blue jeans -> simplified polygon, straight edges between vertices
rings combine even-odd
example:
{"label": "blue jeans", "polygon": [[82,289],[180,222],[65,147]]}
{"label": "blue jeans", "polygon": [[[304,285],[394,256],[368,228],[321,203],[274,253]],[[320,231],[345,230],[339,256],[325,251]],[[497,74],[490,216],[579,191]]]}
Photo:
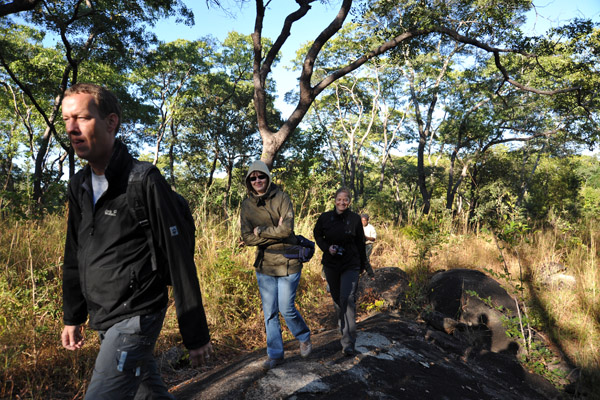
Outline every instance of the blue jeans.
{"label": "blue jeans", "polygon": [[117,323],[105,331],[99,331],[101,343],[100,350],[97,356],[92,378],[86,393],[85,400],[156,399],[174,399],[167,389],[161,378],[156,362],[153,355],[153,351],[165,317],[166,309],[159,312],[130,318]]}
{"label": "blue jeans", "polygon": [[277,277],[266,275],[256,272],[257,280],[261,297],[265,321],[267,340],[267,353],[270,359],[280,359],[284,357],[283,343],[279,318],[279,312],[283,316],[287,326],[295,337],[301,342],[307,341],[310,337],[310,330],[295,306],[296,291],[300,280],[301,272],[296,273],[288,276]]}

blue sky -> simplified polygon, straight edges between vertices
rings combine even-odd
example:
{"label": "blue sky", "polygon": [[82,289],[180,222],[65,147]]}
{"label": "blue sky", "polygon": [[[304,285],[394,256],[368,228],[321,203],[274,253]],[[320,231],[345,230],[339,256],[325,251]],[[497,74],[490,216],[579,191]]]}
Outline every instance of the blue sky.
{"label": "blue sky", "polygon": [[[247,35],[251,34],[254,30],[255,10],[253,1],[246,1],[245,7],[241,9],[233,0],[223,1],[231,15],[216,7],[207,8],[205,0],[196,0],[193,6],[187,2],[194,12],[196,24],[192,27],[187,27],[179,24],[175,30],[173,21],[161,21],[153,30],[161,41],[169,42],[180,38],[194,40],[210,35],[221,41],[225,39],[229,32],[234,31]],[[311,9],[306,17],[294,24],[290,35],[282,49],[282,56],[279,65],[273,68],[272,75],[277,84],[278,100],[275,105],[285,114],[290,114],[294,108],[282,101],[284,94],[296,86],[299,72],[289,71],[285,67],[295,55],[296,50],[304,43],[315,38],[331,21],[337,13],[338,7],[325,5],[318,2]],[[297,9],[296,3],[291,0],[273,0],[274,6],[270,7],[265,14],[263,37],[275,40],[281,29],[284,20],[287,15]],[[338,6],[340,1],[331,2]]]}
{"label": "blue sky", "polygon": [[[254,27],[255,10],[253,1],[245,1],[245,6],[241,9],[237,0],[222,0],[230,15],[217,7],[207,7],[205,0],[195,0],[191,6],[192,1],[186,1],[195,14],[195,25],[190,27],[170,21],[161,21],[153,30],[161,41],[169,42],[180,38],[194,40],[210,35],[222,41],[230,31],[236,31],[242,34],[252,34]],[[289,71],[285,67],[294,56],[300,45],[315,38],[321,30],[325,28],[336,15],[341,0],[332,0],[328,6],[316,1],[306,17],[293,25],[291,34],[282,49],[281,63],[273,69],[272,76],[277,84],[278,100],[275,105],[283,112],[285,118],[292,111],[292,107],[283,103],[283,95],[296,86],[299,72]],[[600,23],[600,0],[534,0],[534,9],[529,13],[527,25],[524,29],[526,35],[538,35],[546,32],[548,28],[561,25],[574,18],[590,18]],[[291,0],[273,0],[270,7],[265,14],[263,36],[274,40],[279,33],[285,17],[297,8],[296,3]]]}

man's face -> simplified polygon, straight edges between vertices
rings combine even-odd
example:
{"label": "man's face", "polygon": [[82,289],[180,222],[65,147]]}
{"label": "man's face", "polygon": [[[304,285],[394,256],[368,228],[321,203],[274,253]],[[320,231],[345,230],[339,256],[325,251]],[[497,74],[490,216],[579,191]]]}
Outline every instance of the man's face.
{"label": "man's face", "polygon": [[368,224],[368,220],[365,218],[361,218],[362,223],[363,227],[366,227]]}
{"label": "man's face", "polygon": [[106,167],[111,156],[115,138],[115,131],[118,121],[118,116],[113,113],[103,118],[101,116],[93,96],[87,93],[78,93],[69,96],[64,99],[62,105],[62,110],[63,118],[70,141],[78,157],[87,160],[96,173],[103,174]]}

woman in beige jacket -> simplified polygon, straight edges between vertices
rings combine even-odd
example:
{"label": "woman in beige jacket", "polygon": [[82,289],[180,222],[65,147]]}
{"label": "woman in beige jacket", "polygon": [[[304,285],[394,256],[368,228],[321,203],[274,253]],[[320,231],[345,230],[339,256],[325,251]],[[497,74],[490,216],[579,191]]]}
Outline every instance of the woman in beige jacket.
{"label": "woman in beige jacket", "polygon": [[288,195],[272,183],[269,169],[263,161],[255,161],[249,168],[246,178],[246,185],[248,189],[248,197],[243,201],[241,211],[241,233],[246,246],[257,246],[256,258],[254,264],[257,280],[262,301],[267,338],[267,350],[268,358],[263,365],[263,369],[270,369],[283,362],[284,354],[279,313],[284,317],[287,326],[300,343],[300,352],[303,357],[307,357],[312,349],[310,338],[310,330],[295,306],[296,291],[300,280],[302,265],[297,259],[289,259],[284,256],[286,247],[296,244],[294,232],[294,215],[293,206]]}

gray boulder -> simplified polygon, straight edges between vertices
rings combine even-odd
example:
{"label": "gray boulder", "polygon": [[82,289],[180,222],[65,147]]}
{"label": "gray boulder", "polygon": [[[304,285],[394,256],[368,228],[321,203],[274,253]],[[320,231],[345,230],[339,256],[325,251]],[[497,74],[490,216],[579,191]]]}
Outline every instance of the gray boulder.
{"label": "gray boulder", "polygon": [[559,290],[566,289],[571,289],[575,288],[577,283],[576,279],[573,275],[569,274],[567,268],[563,264],[555,262],[549,262],[538,267],[536,275],[539,282],[544,286]]}
{"label": "gray boulder", "polygon": [[[514,299],[498,282],[479,271],[464,269],[455,269],[436,273],[431,279],[428,286],[429,300],[434,312],[440,313],[444,317],[452,319],[469,327],[469,330],[461,329],[452,333],[467,335],[470,342],[477,343],[481,349],[516,354],[520,347],[518,340],[509,338],[506,334],[506,323],[518,323],[514,318],[518,316],[517,304]],[[423,316],[426,320],[435,319],[437,314]]]}
{"label": "gray boulder", "polygon": [[396,308],[400,305],[409,282],[407,274],[401,269],[397,267],[384,267],[374,269],[374,277],[370,278],[367,274],[363,274],[360,278],[357,292],[358,296],[358,303],[362,303],[369,302],[375,299],[380,299],[385,300],[387,307]]}

